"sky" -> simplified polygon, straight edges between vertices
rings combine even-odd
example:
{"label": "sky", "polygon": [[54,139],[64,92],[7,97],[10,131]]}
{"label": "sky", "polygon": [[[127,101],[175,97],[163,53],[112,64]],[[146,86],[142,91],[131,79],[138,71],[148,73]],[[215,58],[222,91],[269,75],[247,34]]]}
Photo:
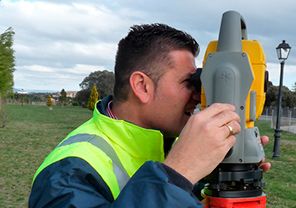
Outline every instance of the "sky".
{"label": "sky", "polygon": [[133,0],[50,0],[46,1],[36,0],[26,1],[22,0],[0,0],[0,33],[4,32],[7,28],[12,27],[15,32],[14,45],[16,64],[14,75],[14,88],[29,90],[40,90],[61,91],[61,89],[69,90],[80,90],[79,84],[92,72],[99,70],[106,70],[113,71],[117,44],[129,32],[129,27],[136,24],[159,23],[164,23],[181,30],[185,31],[193,36],[200,45],[201,51],[196,60],[196,66],[201,67],[204,53],[209,42],[218,38],[222,14],[227,11],[232,10],[239,12],[246,22],[247,27],[248,39],[257,40],[261,43],[265,52],[270,81],[277,86],[279,82],[280,66],[275,49],[281,41],[285,40],[292,47],[289,58],[286,60],[283,84],[291,89],[296,81],[296,0],[250,0],[246,1],[238,0],[153,0],[146,1]]}

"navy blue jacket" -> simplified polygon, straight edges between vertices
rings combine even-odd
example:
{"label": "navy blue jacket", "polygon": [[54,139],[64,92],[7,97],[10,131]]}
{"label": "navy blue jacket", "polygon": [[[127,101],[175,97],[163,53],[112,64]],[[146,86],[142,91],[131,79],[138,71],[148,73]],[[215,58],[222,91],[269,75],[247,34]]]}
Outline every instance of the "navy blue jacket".
{"label": "navy blue jacket", "polygon": [[[88,207],[107,208],[158,208],[179,208],[197,208],[202,206],[196,197],[192,194],[193,185],[184,177],[172,169],[162,163],[149,161],[143,164],[141,168],[134,174],[119,195],[115,201],[109,188],[98,173],[85,161],[79,158],[73,157],[69,157],[50,165],[40,172],[34,181],[29,199],[29,208],[53,207],[56,208],[75,207],[84,208]],[[106,114],[101,105],[99,110]]]}

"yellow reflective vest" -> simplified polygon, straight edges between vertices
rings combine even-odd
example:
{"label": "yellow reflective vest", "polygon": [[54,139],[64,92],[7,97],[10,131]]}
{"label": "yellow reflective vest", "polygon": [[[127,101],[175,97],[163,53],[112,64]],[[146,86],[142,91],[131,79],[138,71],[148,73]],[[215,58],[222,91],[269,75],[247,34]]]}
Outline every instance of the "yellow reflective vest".
{"label": "yellow reflective vest", "polygon": [[[140,167],[143,163],[150,160],[162,162],[164,160],[163,141],[163,136],[160,131],[142,128],[126,121],[112,119],[106,116],[95,107],[93,114],[93,117],[82,125],[70,133],[46,158],[34,175],[33,183],[38,174],[48,166],[65,158],[72,157],[77,157],[86,161],[103,179],[110,189],[115,200],[128,180]],[[106,107],[100,101],[96,106]]]}

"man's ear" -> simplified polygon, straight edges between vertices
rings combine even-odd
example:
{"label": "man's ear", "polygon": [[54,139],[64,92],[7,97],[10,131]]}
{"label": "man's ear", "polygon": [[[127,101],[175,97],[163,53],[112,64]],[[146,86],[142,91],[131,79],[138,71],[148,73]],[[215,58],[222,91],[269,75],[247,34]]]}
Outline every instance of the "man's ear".
{"label": "man's ear", "polygon": [[144,73],[140,71],[136,71],[132,73],[129,80],[130,84],[130,86],[134,95],[143,103],[148,103],[150,100],[154,95],[154,84],[151,78]]}

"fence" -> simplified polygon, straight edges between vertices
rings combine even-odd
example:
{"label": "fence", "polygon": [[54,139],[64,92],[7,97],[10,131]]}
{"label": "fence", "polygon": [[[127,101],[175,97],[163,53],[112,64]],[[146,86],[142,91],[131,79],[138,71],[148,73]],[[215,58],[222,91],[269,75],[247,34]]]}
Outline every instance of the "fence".
{"label": "fence", "polygon": [[[280,128],[283,130],[288,131],[294,133],[296,133],[296,108],[282,108],[280,111]],[[276,108],[268,107],[270,108],[265,108],[263,112],[261,117],[258,119],[262,120],[266,120],[270,121],[271,127],[272,128],[276,128],[276,124],[277,114]]]}

